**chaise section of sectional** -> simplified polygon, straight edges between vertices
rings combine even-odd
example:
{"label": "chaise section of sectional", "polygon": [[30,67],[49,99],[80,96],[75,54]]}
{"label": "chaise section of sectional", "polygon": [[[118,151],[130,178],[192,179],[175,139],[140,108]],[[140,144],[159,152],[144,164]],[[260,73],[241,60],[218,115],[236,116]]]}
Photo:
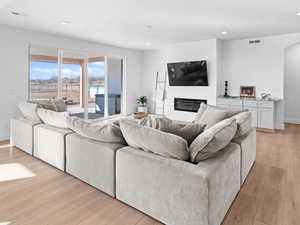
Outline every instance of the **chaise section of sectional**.
{"label": "chaise section of sectional", "polygon": [[11,119],[10,124],[11,133],[10,134],[10,141],[12,146],[15,146],[22,150],[31,155],[33,154],[33,140],[34,126],[35,126],[41,123],[23,118],[13,118],[15,119]]}
{"label": "chaise section of sectional", "polygon": [[116,152],[116,198],[161,221],[169,225],[220,225],[236,195],[240,188],[240,156],[241,152],[239,144],[231,143],[215,157],[196,164],[164,157],[130,147],[125,147]]}
{"label": "chaise section of sectional", "polygon": [[125,146],[121,144],[107,143],[93,140],[74,133],[67,136],[66,139],[66,172],[97,188],[106,193],[114,197],[115,197],[115,159],[117,150]]}
{"label": "chaise section of sectional", "polygon": [[239,144],[241,149],[241,185],[243,184],[253,165],[256,159],[256,130],[257,129],[253,128],[247,134],[241,137],[233,139],[232,142]]}
{"label": "chaise section of sectional", "polygon": [[33,155],[38,158],[63,171],[65,170],[65,137],[70,134],[74,132],[69,129],[60,128],[45,124],[41,124],[34,127],[34,150]]}

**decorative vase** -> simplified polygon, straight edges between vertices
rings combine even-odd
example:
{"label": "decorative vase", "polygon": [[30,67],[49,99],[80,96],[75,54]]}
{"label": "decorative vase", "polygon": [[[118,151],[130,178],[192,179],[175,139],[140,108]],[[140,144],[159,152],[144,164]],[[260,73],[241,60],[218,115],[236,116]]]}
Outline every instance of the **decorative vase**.
{"label": "decorative vase", "polygon": [[137,108],[137,112],[142,112],[147,113],[148,111],[147,106],[145,105],[139,105]]}

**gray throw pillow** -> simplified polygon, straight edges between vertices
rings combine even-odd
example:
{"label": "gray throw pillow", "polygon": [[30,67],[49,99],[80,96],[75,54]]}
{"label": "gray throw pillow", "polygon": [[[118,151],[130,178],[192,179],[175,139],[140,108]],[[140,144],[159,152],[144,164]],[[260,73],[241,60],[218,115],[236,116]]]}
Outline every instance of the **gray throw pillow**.
{"label": "gray throw pillow", "polygon": [[251,112],[243,112],[233,116],[232,118],[235,118],[237,123],[237,133],[236,131],[235,138],[237,138],[246,135],[252,128],[252,121]]}
{"label": "gray throw pillow", "polygon": [[37,112],[42,121],[46,124],[57,127],[67,129],[68,127],[67,120],[69,117],[69,112],[58,112],[41,108],[39,108],[38,107]]}
{"label": "gray throw pillow", "polygon": [[230,118],[222,121],[201,133],[191,144],[189,149],[191,162],[196,163],[214,156],[221,150],[228,145],[235,135],[237,128],[236,119]]}
{"label": "gray throw pillow", "polygon": [[152,116],[147,116],[147,117],[142,120],[141,120],[140,124],[146,126],[165,132],[173,134],[181,137],[185,139],[188,143],[189,146],[195,138],[203,131],[206,125],[187,122],[182,122],[169,119],[165,117],[161,118],[159,118]]}
{"label": "gray throw pillow", "polygon": [[59,112],[63,112],[67,111],[67,105],[66,105],[64,100],[62,99],[55,99],[50,101],[52,102],[52,103],[55,110],[55,111]]}
{"label": "gray throw pillow", "polygon": [[178,136],[155,129],[138,124],[133,121],[129,120],[120,120],[120,127],[124,137],[129,146],[141,149],[145,151],[150,152],[166,157],[173,158],[181,160],[188,160],[189,158],[188,148],[186,140]]}
{"label": "gray throw pillow", "polygon": [[98,141],[110,143],[115,143],[126,144],[125,139],[124,139],[119,126],[118,126],[111,121],[107,120],[103,120],[98,122],[94,124],[91,122],[86,121],[77,117],[69,117],[67,122],[70,129],[82,136]]}
{"label": "gray throw pillow", "polygon": [[195,123],[206,124],[206,128],[204,129],[207,129],[211,127],[219,122],[223,120],[227,117],[227,111],[225,110],[218,110],[212,107],[208,106],[207,107],[205,111],[202,115],[201,118]]}
{"label": "gray throw pillow", "polygon": [[227,113],[226,118],[229,118],[239,113],[243,112],[244,111],[240,109],[230,108],[220,106],[216,106],[210,105],[203,103],[202,102],[197,113],[196,114],[193,122],[197,123],[202,116],[203,114],[206,110],[209,107],[213,109],[220,110],[225,110]]}
{"label": "gray throw pillow", "polygon": [[207,104],[203,103],[201,103],[197,113],[196,114],[193,122],[197,122],[201,117],[206,110],[207,108]]}
{"label": "gray throw pillow", "polygon": [[21,112],[23,115],[23,117],[27,119],[35,122],[39,122],[40,124],[41,120],[40,117],[39,117],[37,112],[38,106],[39,105],[27,102],[23,102],[19,103],[19,108]]}

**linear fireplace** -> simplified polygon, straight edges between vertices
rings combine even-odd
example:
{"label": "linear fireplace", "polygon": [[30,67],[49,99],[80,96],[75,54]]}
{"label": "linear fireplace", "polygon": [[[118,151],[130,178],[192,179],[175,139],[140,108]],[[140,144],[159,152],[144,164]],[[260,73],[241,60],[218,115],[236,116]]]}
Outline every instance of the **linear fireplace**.
{"label": "linear fireplace", "polygon": [[180,98],[174,98],[174,110],[181,111],[193,112],[197,112],[199,108],[201,103],[207,103],[207,100],[200,99],[196,99]]}

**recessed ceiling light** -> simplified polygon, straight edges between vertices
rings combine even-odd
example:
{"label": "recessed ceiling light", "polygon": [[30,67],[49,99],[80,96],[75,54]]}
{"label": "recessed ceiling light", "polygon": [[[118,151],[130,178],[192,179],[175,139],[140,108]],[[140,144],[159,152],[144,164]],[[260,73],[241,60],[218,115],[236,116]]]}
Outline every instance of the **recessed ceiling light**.
{"label": "recessed ceiling light", "polygon": [[65,21],[61,21],[60,24],[62,25],[66,25],[70,24],[70,21],[69,21],[63,20]]}
{"label": "recessed ceiling light", "polygon": [[295,15],[300,16],[300,12],[299,12]]}
{"label": "recessed ceiling light", "polygon": [[152,44],[150,42],[146,42],[145,44],[146,46],[150,46]]}
{"label": "recessed ceiling light", "polygon": [[229,33],[226,31],[221,32],[222,35],[227,35]]}

